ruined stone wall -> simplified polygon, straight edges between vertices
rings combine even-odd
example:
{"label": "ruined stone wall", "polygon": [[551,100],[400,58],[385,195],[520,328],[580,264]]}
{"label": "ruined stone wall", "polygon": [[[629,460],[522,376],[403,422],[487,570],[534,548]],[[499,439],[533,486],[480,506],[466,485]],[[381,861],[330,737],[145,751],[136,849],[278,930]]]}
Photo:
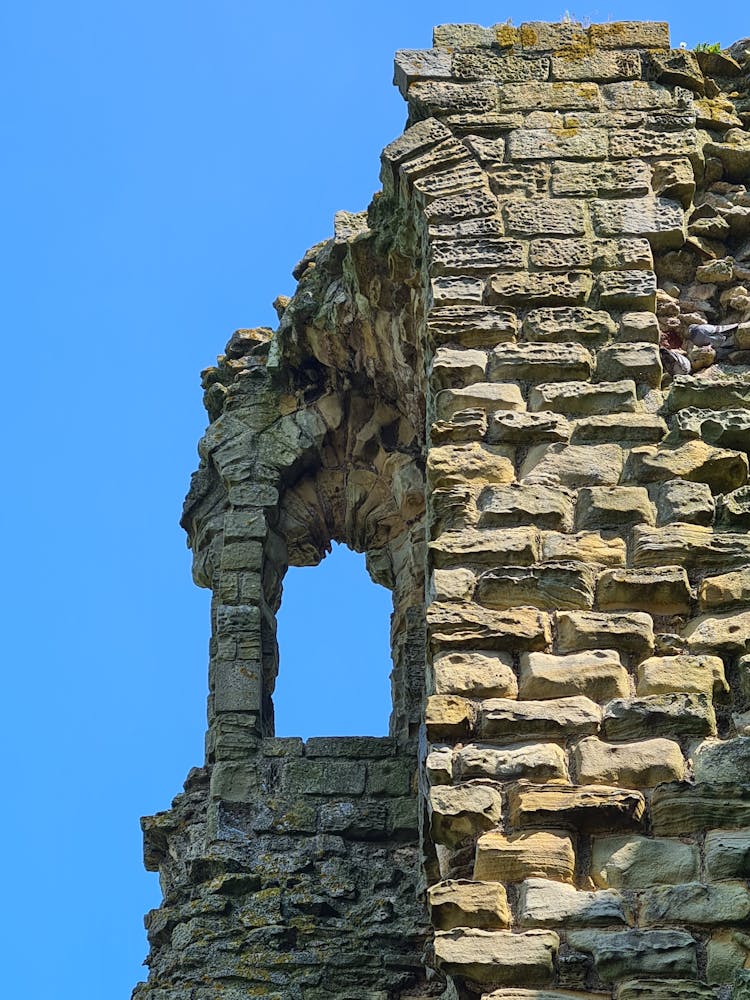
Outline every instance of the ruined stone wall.
{"label": "ruined stone wall", "polygon": [[[184,512],[198,583],[213,590],[207,755],[169,811],[144,820],[147,867],[160,871],[165,905],[148,916],[151,976],[135,993],[142,1000],[272,997],[286,1000],[492,997],[496,1000],[680,1000],[745,996],[750,974],[750,611],[750,416],[750,57],[743,43],[725,54],[671,50],[666,25],[634,22],[599,25],[442,26],[431,50],[398,52],[395,79],[409,106],[406,132],[382,152],[381,190],[365,215],[338,215],[335,237],[309,251],[294,272],[300,283],[292,300],[278,300],[279,329],[238,331],[204,381],[210,423]],[[393,713],[389,739],[274,739],[272,695],[278,664],[274,622],[287,566],[318,563],[334,539],[366,553],[371,576],[392,590]]]}

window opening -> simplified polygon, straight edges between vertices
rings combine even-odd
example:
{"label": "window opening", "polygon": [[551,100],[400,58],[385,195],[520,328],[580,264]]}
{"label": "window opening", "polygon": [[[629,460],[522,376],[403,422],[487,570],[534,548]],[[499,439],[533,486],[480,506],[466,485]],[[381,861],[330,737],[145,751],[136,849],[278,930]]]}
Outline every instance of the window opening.
{"label": "window opening", "polygon": [[284,578],[281,606],[277,614],[277,636],[279,648],[279,672],[273,697],[276,736],[387,736],[392,705],[391,692],[390,619],[393,598],[390,591],[372,581],[365,567],[365,556],[334,542],[332,551],[317,567],[290,567]]}

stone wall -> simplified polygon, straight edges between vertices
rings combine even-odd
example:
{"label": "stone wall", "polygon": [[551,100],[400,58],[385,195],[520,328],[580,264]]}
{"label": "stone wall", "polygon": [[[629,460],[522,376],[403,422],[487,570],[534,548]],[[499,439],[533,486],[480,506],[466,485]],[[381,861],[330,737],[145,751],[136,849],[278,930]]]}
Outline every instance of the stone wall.
{"label": "stone wall", "polygon": [[[151,976],[135,993],[142,1000],[266,997],[389,1000],[434,996],[504,1000],[740,998],[750,987],[750,489],[747,483],[750,446],[750,41],[722,54],[671,50],[665,24],[632,22],[599,25],[441,26],[433,50],[398,52],[395,79],[409,106],[407,129],[382,155],[381,189],[366,214],[337,216],[335,237],[309,251],[294,272],[300,283],[292,300],[278,300],[279,329],[238,331],[204,381],[210,423],[182,519],[193,547],[196,583],[213,588],[208,755],[170,811],[144,821],[147,865],[161,872],[165,906],[148,916]],[[287,565],[316,565],[334,539],[366,553],[372,577],[392,589],[393,711],[389,740],[275,740],[271,697],[278,666],[274,621]]]}

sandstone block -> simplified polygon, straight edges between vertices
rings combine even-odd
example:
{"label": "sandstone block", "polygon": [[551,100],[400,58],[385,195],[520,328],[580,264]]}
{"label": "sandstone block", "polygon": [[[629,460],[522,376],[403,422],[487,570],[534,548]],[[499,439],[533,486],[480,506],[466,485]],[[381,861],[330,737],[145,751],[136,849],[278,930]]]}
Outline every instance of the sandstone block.
{"label": "sandstone block", "polygon": [[678,744],[671,740],[659,738],[622,744],[605,743],[594,736],[579,741],[572,754],[581,784],[609,784],[629,788],[653,787],[661,782],[682,780],[685,773],[685,763]]}
{"label": "sandstone block", "polygon": [[685,628],[683,633],[692,652],[709,652],[729,655],[746,653],[750,639],[750,611],[734,613],[730,612],[717,615],[703,615],[695,619]]}
{"label": "sandstone block", "polygon": [[653,792],[651,806],[653,833],[658,836],[682,836],[705,829],[720,828],[742,828],[750,825],[750,786],[745,784],[737,785],[723,782],[718,784],[704,784],[670,783],[658,786]]}
{"label": "sandstone block", "polygon": [[556,990],[513,988],[495,990],[491,993],[483,995],[482,1000],[610,1000],[610,995],[608,994],[586,992],[585,994],[567,992],[569,991],[560,992]]}
{"label": "sandstone block", "polygon": [[449,737],[460,738],[467,735],[472,731],[476,718],[477,709],[474,703],[465,698],[454,695],[438,694],[428,697],[425,712],[425,719],[428,738],[432,740]]}
{"label": "sandstone block", "polygon": [[747,408],[750,404],[750,379],[746,376],[725,377],[719,380],[714,378],[700,378],[693,376],[677,376],[672,384],[666,404],[673,413],[687,407],[694,407],[718,410],[732,408]]}
{"label": "sandstone block", "polygon": [[433,746],[427,754],[425,761],[425,771],[430,785],[444,784],[451,785],[453,780],[452,757],[452,749],[448,746]]}
{"label": "sandstone block", "polygon": [[[654,310],[656,301],[656,276],[651,270],[632,269],[630,270],[606,271],[598,276],[596,284],[600,304],[612,309],[635,309]],[[619,377],[613,373],[603,377]]]}
{"label": "sandstone block", "polygon": [[502,813],[502,800],[499,790],[490,784],[473,781],[458,786],[438,785],[431,788],[429,792],[429,801],[431,820],[431,832],[436,843],[454,846],[482,831],[490,829],[499,823]]}
{"label": "sandstone block", "polygon": [[434,658],[432,668],[435,694],[454,694],[469,698],[485,698],[506,697],[515,698],[517,694],[517,682],[513,667],[512,656],[508,653],[502,653],[471,651],[442,653]]}
{"label": "sandstone block", "polygon": [[528,605],[544,610],[590,608],[593,604],[595,580],[595,570],[581,563],[573,562],[557,562],[531,567],[509,566],[496,570],[488,570],[480,576],[477,586],[476,597],[481,604],[491,608],[502,609]]}
{"label": "sandstone block", "polygon": [[602,713],[600,707],[586,697],[576,696],[535,702],[515,701],[508,699],[487,699],[481,703],[479,733],[482,738],[506,744],[538,739],[563,739],[573,736],[592,734],[598,732]]}
{"label": "sandstone block", "polygon": [[434,381],[440,388],[461,388],[484,380],[488,357],[486,352],[471,348],[455,349],[441,346],[435,353],[433,361],[431,374]]}
{"label": "sandstone block", "polygon": [[507,200],[502,208],[507,232],[524,237],[583,236],[585,232],[585,212],[582,204],[572,201],[557,201],[538,198],[534,200]]}
{"label": "sandstone block", "polygon": [[668,615],[685,613],[690,610],[691,594],[686,571],[680,567],[666,567],[662,569],[614,569],[606,570],[600,574],[597,586],[597,601],[601,609],[619,610],[624,609],[649,611],[655,614]]}
{"label": "sandstone block", "polygon": [[657,514],[657,523],[661,526],[677,522],[710,525],[714,517],[715,505],[709,485],[703,482],[692,482],[682,479],[674,479],[666,482],[651,484],[648,492],[656,504]]}
{"label": "sandstone block", "polygon": [[645,566],[666,564],[679,564],[691,569],[700,569],[705,572],[718,569],[746,565],[750,559],[750,541],[746,533],[714,532],[708,527],[685,524],[674,524],[670,526],[655,528],[642,525],[635,526],[633,534],[633,562],[635,566]]}
{"label": "sandstone block", "polygon": [[441,117],[449,114],[493,111],[497,108],[498,90],[496,85],[488,82],[472,83],[457,83],[446,81],[425,80],[412,83],[408,89],[408,102],[417,117]]}
{"label": "sandstone block", "polygon": [[474,189],[437,198],[425,205],[423,212],[426,221],[431,224],[454,224],[464,220],[475,219],[485,216],[491,216],[497,211],[497,203],[494,197],[487,191],[480,189]]}
{"label": "sandstone block", "polygon": [[481,303],[484,293],[485,284],[483,279],[476,277],[454,276],[439,276],[432,278],[430,285],[432,301],[436,306],[462,304]]}
{"label": "sandstone block", "polygon": [[576,509],[576,527],[581,528],[613,530],[621,530],[636,524],[654,525],[655,521],[654,513],[647,491],[641,487],[614,487],[585,487],[579,491]]}
{"label": "sandstone block", "polygon": [[385,147],[382,154],[382,158],[392,165],[397,166],[405,160],[424,150],[435,146],[439,143],[452,138],[452,134],[448,128],[436,119],[428,118],[406,129],[400,137]]}
{"label": "sandstone block", "polygon": [[723,985],[733,981],[736,985],[734,1000],[745,1000],[744,992],[747,980],[743,983],[739,980],[740,976],[746,977],[750,951],[747,936],[734,930],[713,931],[706,948],[707,956],[706,978],[710,984]]}
{"label": "sandstone block", "polygon": [[491,879],[503,882],[518,882],[530,877],[537,877],[565,882],[572,882],[575,865],[575,854],[571,837],[567,832],[555,831],[524,832],[507,835],[500,831],[490,831],[481,835],[477,841],[474,877],[478,879]]}
{"label": "sandstone block", "polygon": [[750,830],[713,830],[706,835],[705,848],[706,875],[712,880],[735,879],[750,879]]}
{"label": "sandstone block", "polygon": [[618,342],[636,342],[654,344],[658,344],[660,333],[657,316],[652,312],[627,312],[622,315],[620,319],[617,336]]}
{"label": "sandstone block", "polygon": [[644,160],[633,159],[620,162],[594,163],[569,162],[563,159],[554,164],[552,169],[551,190],[556,196],[593,198],[600,197],[641,197],[651,194],[651,180],[649,166]]}
{"label": "sandstone block", "polygon": [[560,780],[565,781],[569,780],[565,753],[558,745],[550,743],[530,743],[499,748],[489,744],[468,744],[460,748],[455,755],[454,770],[461,779],[472,778],[488,778],[503,782],[522,779],[539,782]]}
{"label": "sandstone block", "polygon": [[677,931],[642,931],[630,930],[618,932],[609,932],[601,930],[584,930],[572,932],[567,939],[573,947],[592,954],[597,974],[606,982],[618,981],[634,975],[655,975],[661,977],[697,977],[696,944],[690,934]]}
{"label": "sandstone block", "polygon": [[665,22],[635,21],[630,22],[620,21],[590,25],[589,34],[593,48],[604,49],[627,49],[631,48],[640,49],[669,49],[670,45],[669,25]]}
{"label": "sandstone block", "polygon": [[685,150],[698,149],[698,137],[695,129],[686,129],[675,132],[638,128],[636,129],[612,129],[610,133],[610,156],[614,159],[627,159],[635,157],[646,157],[651,158],[677,156],[684,156]]}
{"label": "sandstone block", "polygon": [[433,926],[440,930],[448,930],[458,927],[482,927],[486,929],[504,928],[510,926],[511,916],[504,887],[497,882],[475,882],[464,880],[446,880],[430,887],[427,892]]}
{"label": "sandstone block", "polygon": [[679,202],[685,209],[689,208],[696,190],[695,174],[690,160],[686,157],[658,160],[652,164],[653,176],[652,185],[655,194]]}
{"label": "sandstone block", "polygon": [[744,782],[750,775],[750,737],[741,736],[733,739],[721,740],[714,738],[707,739],[694,748],[691,755],[696,782]]}
{"label": "sandstone block", "polygon": [[570,424],[562,415],[551,413],[501,412],[491,414],[487,435],[488,443],[518,446],[547,442],[566,442],[570,436]]}
{"label": "sandstone block", "polygon": [[598,235],[609,237],[630,236],[648,238],[655,249],[679,248],[685,240],[685,223],[683,210],[678,204],[663,198],[643,198],[638,199],[596,200],[592,203],[592,216],[595,229]]}
{"label": "sandstone block", "polygon": [[582,129],[529,128],[512,131],[508,138],[508,153],[511,160],[565,159],[590,161],[606,159],[608,150],[607,131],[601,128]]}
{"label": "sandstone block", "polygon": [[558,936],[550,931],[542,930],[513,933],[509,931],[491,931],[469,928],[458,928],[453,930],[436,932],[434,946],[437,965],[448,975],[460,976],[477,982],[504,985],[521,979],[529,985],[543,985],[551,981],[553,974],[553,960],[558,948]]}
{"label": "sandstone block", "polygon": [[446,531],[428,545],[435,566],[439,568],[458,564],[489,565],[501,565],[505,564],[523,566],[534,562],[539,558],[540,538],[538,529],[531,526],[509,528],[470,528]]}
{"label": "sandstone block", "polygon": [[500,106],[502,110],[520,110],[527,113],[531,107],[543,111],[573,111],[598,110],[600,105],[599,87],[594,83],[586,82],[574,82],[570,83],[560,82],[549,83],[545,82],[530,82],[523,84],[506,84],[500,88]]}
{"label": "sandstone block", "polygon": [[478,442],[471,442],[463,445],[442,445],[430,449],[427,458],[427,470],[428,478],[433,488],[447,488],[469,481],[483,483],[509,483],[515,480],[515,470],[507,449],[494,445],[488,445]]}
{"label": "sandstone block", "polygon": [[617,566],[624,565],[626,561],[626,549],[624,540],[614,536],[605,538],[598,532],[583,531],[572,534],[564,534],[553,532],[544,532],[542,536],[542,557],[545,562],[560,561],[582,562],[591,567],[595,565],[608,566]]}
{"label": "sandstone block", "polygon": [[432,647],[434,651],[458,647],[464,649],[493,650],[545,649],[551,641],[548,616],[534,609],[522,608],[504,612],[491,611],[473,603],[448,603],[434,602],[427,609],[427,623]]}
{"label": "sandstone block", "polygon": [[594,838],[592,850],[591,875],[594,883],[601,888],[629,889],[639,889],[661,884],[677,884],[694,880],[698,875],[700,863],[699,851],[696,845],[674,840],[651,838],[635,835]]}
{"label": "sandstone block", "polygon": [[594,701],[603,701],[620,696],[626,696],[629,692],[628,673],[622,665],[619,654],[613,650],[593,650],[563,655],[554,655],[543,653],[523,653],[520,660],[519,697],[526,699],[547,699],[583,695]]}
{"label": "sandstone block", "polygon": [[521,927],[595,927],[616,924],[627,925],[633,921],[627,912],[621,895],[614,890],[580,891],[565,883],[539,878],[529,878],[521,884],[519,898],[519,911]]}
{"label": "sandstone block", "polygon": [[552,444],[532,446],[522,464],[519,478],[526,484],[558,485],[572,489],[584,486],[615,485],[622,474],[624,459],[622,448],[615,444],[579,445]]}
{"label": "sandstone block", "polygon": [[408,85],[418,79],[451,79],[451,53],[438,49],[431,50],[398,50],[395,55],[394,64],[394,83],[399,89],[402,95],[406,97]]}
{"label": "sandstone block", "polygon": [[551,77],[557,80],[589,80],[603,82],[626,79],[636,79],[640,77],[641,63],[639,53],[632,51],[598,51],[594,48],[588,52],[572,50],[551,58]]}
{"label": "sandstone block", "polygon": [[602,383],[594,384],[576,381],[537,385],[532,388],[529,397],[529,409],[533,411],[550,410],[569,416],[586,416],[602,413],[606,414],[615,413],[632,412],[636,406],[635,383],[631,380],[624,380],[614,383]]}
{"label": "sandstone block", "polygon": [[517,270],[525,266],[525,246],[517,240],[487,237],[483,238],[456,240],[433,240],[430,247],[431,257],[430,273],[434,275],[458,275],[505,270]]}
{"label": "sandstone block", "polygon": [[670,91],[665,87],[649,81],[635,80],[623,82],[614,82],[600,89],[606,106],[614,111],[662,110],[673,106],[674,98]]}
{"label": "sandstone block", "polygon": [[491,79],[507,82],[519,82],[533,80],[546,80],[549,75],[549,58],[530,58],[492,50],[480,51],[459,51],[453,53],[452,71],[455,78],[471,80],[486,80]]}
{"label": "sandstone block", "polygon": [[579,344],[547,344],[525,343],[513,345],[501,345],[491,353],[489,363],[489,378],[493,381],[506,381],[543,382],[551,377],[560,381],[587,378],[592,370],[592,359],[590,353]]}
{"label": "sandstone block", "polygon": [[520,524],[536,525],[540,529],[547,528],[565,531],[572,527],[573,513],[573,504],[571,495],[562,490],[536,485],[511,484],[507,486],[491,486],[482,491],[476,503],[480,513],[479,520],[479,527],[496,528]]}
{"label": "sandstone block", "polygon": [[483,383],[479,382],[465,388],[447,389],[438,392],[436,399],[436,411],[439,418],[447,420],[456,413],[467,408],[476,408],[490,412],[499,411],[519,411],[526,408],[518,385],[510,383]]}
{"label": "sandstone block", "polygon": [[725,677],[723,663],[719,656],[690,654],[679,654],[675,656],[654,656],[643,661],[637,668],[637,692],[639,696],[665,694],[673,692],[693,692],[710,696],[727,691],[728,687]]}
{"label": "sandstone block", "polygon": [[520,781],[508,787],[508,801],[509,817],[512,824],[518,828],[540,827],[554,827],[573,828],[585,833],[598,833],[611,830],[630,830],[638,827],[643,820],[645,811],[645,800],[640,792],[625,790],[604,785],[581,786],[557,784],[533,784]]}
{"label": "sandstone block", "polygon": [[419,178],[452,166],[468,163],[470,159],[466,147],[451,135],[429,148],[420,149],[416,154],[402,160],[399,171],[401,178],[408,182],[412,182]]}
{"label": "sandstone block", "polygon": [[[522,323],[523,337],[526,341],[555,342],[581,342],[585,344],[597,342],[614,334],[615,324],[607,312],[588,309],[584,307],[548,307],[533,309],[527,313]],[[561,242],[545,240],[544,243]]]}
{"label": "sandstone block", "polygon": [[690,440],[676,447],[650,446],[633,449],[626,470],[628,478],[643,485],[676,478],[707,483],[714,494],[729,492],[743,485],[747,481],[748,469],[747,457],[742,453],[714,447],[698,440]]}
{"label": "sandstone block", "polygon": [[642,896],[639,923],[645,926],[676,924],[716,925],[746,922],[750,916],[750,893],[744,883],[726,883],[715,885],[703,885],[697,882],[655,887]]}
{"label": "sandstone block", "polygon": [[430,428],[430,441],[432,445],[437,445],[449,443],[466,443],[470,441],[481,441],[485,436],[487,429],[487,415],[480,409],[466,409],[457,412],[449,421],[439,420],[433,423]]}
{"label": "sandstone block", "polygon": [[446,49],[450,52],[455,49],[480,47],[484,46],[489,47],[496,43],[495,30],[491,27],[485,27],[475,24],[444,24],[433,27],[433,47]]}
{"label": "sandstone block", "polygon": [[611,648],[629,653],[640,659],[651,654],[654,648],[653,624],[650,615],[645,613],[619,614],[607,614],[599,612],[577,612],[561,612],[556,615],[557,635],[557,648],[559,652],[564,653],[587,649]]}
{"label": "sandstone block", "polygon": [[666,980],[654,979],[639,979],[626,981],[620,985],[617,996],[619,1000],[714,1000],[715,994],[710,988],[695,980],[675,979]]}
{"label": "sandstone block", "polygon": [[[433,308],[430,312],[428,320],[428,334],[438,342],[448,342],[471,348],[495,346],[502,342],[511,342],[515,340],[517,329],[517,321],[514,311],[485,305],[472,305],[467,304],[459,306],[447,305]],[[475,220],[457,224],[451,227],[455,230],[461,227],[466,230],[483,226],[491,222],[499,224],[499,220]],[[460,230],[456,232],[445,232],[445,236],[454,240],[469,234]],[[443,231],[449,227],[443,226],[432,226],[430,232]]]}
{"label": "sandstone block", "polygon": [[597,355],[596,377],[603,382],[631,379],[637,384],[644,384],[657,388],[661,383],[662,371],[658,345],[641,343],[617,344],[601,349]]}
{"label": "sandstone block", "polygon": [[651,444],[660,442],[667,433],[666,422],[660,417],[646,413],[624,413],[589,417],[577,420],[573,424],[570,438],[572,444],[595,444],[605,442],[627,444]]}
{"label": "sandstone block", "polygon": [[607,739],[624,740],[641,738],[658,734],[680,738],[712,735],[716,734],[716,719],[710,695],[703,693],[684,693],[680,692],[614,700],[606,705],[602,726],[602,733]]}
{"label": "sandstone block", "polygon": [[564,238],[560,239],[537,239],[532,241],[529,248],[529,262],[533,267],[549,270],[562,270],[570,268],[592,268],[594,260],[594,246],[592,242],[584,239]]}
{"label": "sandstone block", "polygon": [[736,605],[750,605],[750,568],[744,568],[736,571],[706,578],[702,582],[699,587],[698,594],[701,610],[708,610]]}

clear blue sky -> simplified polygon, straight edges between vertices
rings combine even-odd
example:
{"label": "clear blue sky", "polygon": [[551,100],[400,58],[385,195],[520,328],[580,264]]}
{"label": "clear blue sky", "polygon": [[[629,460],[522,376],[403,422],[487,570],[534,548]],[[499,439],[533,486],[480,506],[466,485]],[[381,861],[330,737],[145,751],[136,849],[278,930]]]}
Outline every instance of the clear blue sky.
{"label": "clear blue sky", "polygon": [[[108,1000],[129,995],[146,951],[141,914],[159,901],[157,879],[141,869],[138,815],[167,807],[191,766],[202,762],[208,630],[208,595],[191,584],[189,558],[177,520],[204,423],[198,377],[237,327],[274,323],[271,300],[294,289],[290,269],[308,246],[331,234],[333,211],[364,209],[377,185],[379,150],[403,129],[404,103],[390,84],[394,49],[429,47],[433,23],[561,18],[563,3],[259,3],[248,0],[14,0],[0,12],[0,88],[7,101],[4,115],[2,297],[5,362],[4,547],[5,759],[3,994],[28,1000]],[[355,558],[324,566],[304,593],[310,570],[291,576],[282,624],[282,656],[312,682],[302,695],[301,679],[279,689],[282,732],[331,732],[325,713],[337,685],[323,612],[330,607],[347,623],[363,607],[366,624],[355,624],[340,675],[370,677],[379,694],[360,696],[370,715],[345,717],[348,731],[384,731],[388,595],[369,584]],[[710,9],[692,2],[618,2],[599,9],[575,8],[570,13],[593,20],[647,17],[671,19],[673,42],[730,41],[750,32],[745,0],[730,0]],[[330,576],[333,597],[321,589]]]}

